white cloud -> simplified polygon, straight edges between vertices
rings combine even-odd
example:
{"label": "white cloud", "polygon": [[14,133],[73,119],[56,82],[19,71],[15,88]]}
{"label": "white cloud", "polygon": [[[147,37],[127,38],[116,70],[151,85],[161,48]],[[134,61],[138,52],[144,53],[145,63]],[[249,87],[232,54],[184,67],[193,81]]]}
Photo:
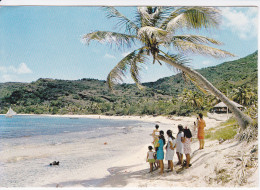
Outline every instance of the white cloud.
{"label": "white cloud", "polygon": [[248,7],[250,8],[245,7],[241,8],[236,7],[238,8],[224,7],[226,8],[221,8],[223,17],[223,25],[224,27],[229,29],[234,33],[238,35],[241,39],[246,39],[254,37],[256,37],[258,33],[257,29],[258,27],[258,20],[257,22],[258,11],[257,7]]}
{"label": "white cloud", "polygon": [[3,73],[7,73],[11,74],[9,73],[18,74],[27,74],[32,73],[32,70],[29,68],[28,67],[25,63],[21,63],[17,68],[13,66],[5,67],[6,66],[1,66],[0,68],[0,72]]}
{"label": "white cloud", "polygon": [[25,63],[21,63],[18,68],[17,71],[18,74],[27,74],[32,73],[31,69],[29,69],[27,65]]}
{"label": "white cloud", "polygon": [[113,55],[106,53],[105,56],[106,57],[104,58],[115,59],[117,58]]}
{"label": "white cloud", "polygon": [[32,70],[24,63],[20,63],[17,67],[13,66],[7,66],[9,67],[4,66],[0,66],[0,81],[3,82],[19,81],[19,79],[18,75],[27,74],[33,73],[32,72]]}

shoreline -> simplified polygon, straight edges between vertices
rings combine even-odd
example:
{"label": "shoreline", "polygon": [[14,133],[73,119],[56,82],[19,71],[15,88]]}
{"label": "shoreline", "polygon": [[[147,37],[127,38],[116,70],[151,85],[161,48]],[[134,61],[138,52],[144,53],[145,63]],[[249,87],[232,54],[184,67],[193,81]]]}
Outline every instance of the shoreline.
{"label": "shoreline", "polygon": [[[131,120],[147,122],[151,122],[169,124],[173,124],[174,121],[183,120],[181,119],[186,118],[188,117],[176,116],[155,116],[151,115],[133,116],[127,115],[121,116],[111,115],[113,116],[95,114],[91,115],[68,115],[70,114],[60,115],[42,114],[16,114],[19,116],[38,116],[51,117],[70,118],[76,119],[79,118],[98,119],[103,119],[122,120]],[[196,118],[196,116],[195,115],[194,118],[194,122]],[[6,115],[4,114],[0,114],[1,115]]]}
{"label": "shoreline", "polygon": [[[160,123],[165,124],[173,124],[179,121],[187,120],[187,118],[192,126],[193,126],[193,122],[196,121],[197,116],[196,115],[188,116],[176,116],[174,115],[170,116],[166,116],[158,115],[160,116],[146,115],[138,115],[140,116],[134,115],[125,115],[121,116],[111,115],[102,115],[98,114],[88,115],[73,115],[67,114],[61,115],[41,114],[16,114],[19,116],[36,116],[53,117],[70,118],[75,119],[80,118],[99,119],[104,119],[123,120],[131,120],[147,122],[152,122],[160,124]],[[205,116],[203,117],[207,120],[224,121],[227,120],[221,116],[226,116],[226,114],[219,114],[218,118],[211,117]],[[219,120],[220,117],[222,117],[222,120]],[[0,114],[1,115],[6,115],[4,114]]]}

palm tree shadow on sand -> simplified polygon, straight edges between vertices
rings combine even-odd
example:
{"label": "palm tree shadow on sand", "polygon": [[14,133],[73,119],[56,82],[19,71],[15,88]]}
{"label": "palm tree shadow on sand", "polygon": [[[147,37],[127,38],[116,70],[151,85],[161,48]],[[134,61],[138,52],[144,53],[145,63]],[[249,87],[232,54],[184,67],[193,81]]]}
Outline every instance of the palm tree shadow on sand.
{"label": "palm tree shadow on sand", "polygon": [[[135,171],[133,172],[127,172],[127,168],[128,169],[134,166],[129,166],[127,167],[120,167],[110,168],[107,170],[112,170],[110,169],[117,171],[106,178],[102,183],[97,186],[100,187],[123,187],[127,185],[129,180],[129,179],[134,178],[132,179],[146,180],[154,180],[158,179],[166,181],[179,181],[179,179],[170,179],[164,178],[171,175],[176,175],[177,177],[177,174],[169,173],[166,172],[162,175],[159,174],[159,170],[156,170],[151,173],[149,173],[149,168]],[[138,185],[135,187],[142,187],[142,185]],[[138,164],[141,165],[143,164]],[[166,168],[166,163],[165,166]],[[189,179],[184,179],[187,180]]]}
{"label": "palm tree shadow on sand", "polygon": [[[172,182],[179,182],[190,181],[193,176],[186,176],[184,179],[182,174],[186,173],[185,169],[182,170],[179,166],[174,168],[178,170],[178,174],[169,172],[169,173],[166,172],[162,175],[159,174],[159,170],[156,170],[149,174],[149,168],[139,170],[131,171],[130,170],[135,167],[143,165],[143,163],[139,163],[141,164],[129,165],[131,166],[113,167],[106,169],[110,174],[103,178],[93,178],[86,180],[66,181],[58,183],[54,183],[45,185],[44,187],[69,187],[73,186],[92,187],[124,187],[128,185],[130,179],[136,179],[141,181],[144,180],[162,180]],[[200,163],[197,163],[208,155],[217,151],[222,151],[239,145],[241,143],[235,143],[230,146],[223,148],[212,150],[213,151],[203,153],[203,151],[195,150],[191,157],[198,156],[197,160],[192,160],[192,165],[191,170],[196,170],[196,166]],[[174,174],[174,178],[168,178],[166,177]],[[140,184],[135,187],[142,187]],[[165,164],[165,168],[168,166]],[[176,162],[174,165],[176,166]]]}
{"label": "palm tree shadow on sand", "polygon": [[[159,174],[159,170],[156,170],[151,173],[149,173],[149,168],[139,170],[131,172],[132,171],[128,171],[130,168],[138,166],[143,165],[143,163],[141,164],[128,166],[118,167],[114,167],[108,168],[110,175],[107,176],[103,178],[94,178],[86,180],[68,181],[58,183],[54,183],[43,186],[46,187],[68,187],[73,186],[94,187],[126,187],[129,182],[129,180],[134,179],[139,179],[140,181],[145,180],[155,180],[157,179],[172,182],[176,182],[180,181],[181,176],[177,174],[169,172],[169,173],[166,172],[162,175]],[[173,179],[165,178],[170,175],[174,175],[177,176]],[[182,181],[187,181],[191,180],[188,178],[184,178],[186,179],[182,179]],[[138,187],[142,187],[139,185],[135,186]],[[165,169],[167,165],[168,164],[165,164]]]}
{"label": "palm tree shadow on sand", "polygon": [[[129,180],[130,179],[135,179],[154,180],[158,179],[168,181],[176,181],[176,182],[180,180],[179,178],[177,174],[169,173],[166,172],[162,175],[160,175],[158,170],[156,170],[151,173],[149,173],[149,168],[145,169],[143,169],[131,172],[132,171],[128,171],[130,168],[142,165],[143,164],[136,164],[138,165],[134,165],[119,167],[114,167],[108,168],[110,175],[107,176],[103,178],[94,178],[87,180],[67,181],[58,183],[54,183],[43,186],[46,187],[62,187],[77,186],[79,185],[85,187],[124,187],[128,184]],[[174,179],[170,179],[170,180],[164,177],[168,176],[170,175],[176,175],[178,178]],[[185,181],[187,180],[188,181],[190,179],[184,179]]]}

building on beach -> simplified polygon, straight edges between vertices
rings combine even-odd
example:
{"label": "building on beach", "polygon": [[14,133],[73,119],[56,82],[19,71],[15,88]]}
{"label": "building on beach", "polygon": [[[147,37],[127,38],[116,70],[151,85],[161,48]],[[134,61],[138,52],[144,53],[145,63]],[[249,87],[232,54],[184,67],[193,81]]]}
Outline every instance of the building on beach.
{"label": "building on beach", "polygon": [[[215,113],[227,113],[228,110],[228,113],[231,113],[231,111],[227,109],[229,108],[222,102],[218,103],[218,104],[214,106],[212,111]],[[232,102],[236,105],[237,109],[238,107],[241,111],[244,110],[244,107],[241,105],[233,101]]]}

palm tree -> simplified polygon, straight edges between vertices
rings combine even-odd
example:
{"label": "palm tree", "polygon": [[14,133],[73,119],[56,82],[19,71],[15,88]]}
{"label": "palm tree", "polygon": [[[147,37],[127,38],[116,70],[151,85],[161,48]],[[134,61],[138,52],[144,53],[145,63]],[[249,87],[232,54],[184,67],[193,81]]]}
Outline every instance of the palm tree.
{"label": "palm tree", "polygon": [[234,94],[232,98],[233,100],[242,105],[246,105],[244,104],[245,102],[246,91],[245,88],[239,87],[238,88],[234,90]]}
{"label": "palm tree", "polygon": [[[220,46],[220,42],[211,38],[199,35],[178,34],[189,29],[195,30],[213,28],[219,26],[220,11],[212,7],[180,7],[176,8],[166,7],[138,7],[136,13],[136,17],[133,22],[113,7],[104,7],[108,18],[118,19],[117,27],[125,27],[125,33],[105,31],[97,31],[86,34],[82,37],[83,42],[87,44],[93,40],[104,43],[114,44],[120,48],[129,47],[133,45],[140,45],[140,47],[127,55],[109,72],[107,79],[107,84],[111,90],[115,84],[122,80],[128,70],[139,89],[143,88],[140,81],[140,72],[142,64],[146,64],[150,55],[153,59],[153,63],[157,62],[161,65],[163,61],[169,66],[175,68],[183,73],[184,77],[189,79],[201,89],[210,92],[216,96],[227,105],[230,110],[234,113],[240,126],[245,129],[252,119],[240,111],[231,101],[200,74],[186,65],[188,61],[184,56],[190,53],[208,55],[218,58],[221,57],[233,56],[232,53],[209,46],[211,44]],[[164,53],[163,49],[174,49],[175,54]]]}
{"label": "palm tree", "polygon": [[179,100],[180,100],[186,104],[187,105],[197,108],[201,108],[203,103],[203,99],[201,98],[200,94],[195,91],[184,89],[182,93],[182,94],[179,95]]}
{"label": "palm tree", "polygon": [[257,96],[255,92],[254,92],[255,90],[250,87],[246,86],[241,86],[243,87],[238,87],[238,88],[234,90],[232,98],[233,98],[233,100],[241,104],[242,105],[247,106],[251,105],[255,103],[255,100]]}

